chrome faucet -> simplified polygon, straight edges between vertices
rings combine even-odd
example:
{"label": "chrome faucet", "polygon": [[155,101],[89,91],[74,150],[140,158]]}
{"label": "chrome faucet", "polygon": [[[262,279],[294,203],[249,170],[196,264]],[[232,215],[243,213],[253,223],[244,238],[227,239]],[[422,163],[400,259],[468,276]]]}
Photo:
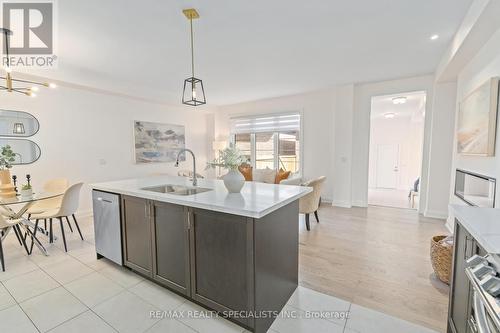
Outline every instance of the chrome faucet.
{"label": "chrome faucet", "polygon": [[195,155],[192,150],[184,148],[178,152],[176,160],[175,167],[178,167],[179,165],[179,158],[181,154],[185,152],[189,152],[192,156],[193,160],[193,179],[192,184],[193,186],[197,186],[196,163]]}

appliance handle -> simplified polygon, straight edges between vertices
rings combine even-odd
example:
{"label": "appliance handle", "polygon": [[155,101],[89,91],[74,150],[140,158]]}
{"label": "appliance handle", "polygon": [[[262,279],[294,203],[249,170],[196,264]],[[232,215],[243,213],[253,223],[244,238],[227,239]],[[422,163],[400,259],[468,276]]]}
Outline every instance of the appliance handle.
{"label": "appliance handle", "polygon": [[487,320],[487,314],[486,314],[484,306],[477,292],[478,291],[474,291],[473,299],[474,309],[474,317],[476,322],[477,332],[480,333],[492,333],[488,325]]}

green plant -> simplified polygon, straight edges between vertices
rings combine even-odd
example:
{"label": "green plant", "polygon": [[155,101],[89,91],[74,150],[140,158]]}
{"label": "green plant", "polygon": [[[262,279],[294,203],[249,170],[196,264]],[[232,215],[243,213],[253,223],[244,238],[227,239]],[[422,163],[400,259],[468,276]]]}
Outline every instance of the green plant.
{"label": "green plant", "polygon": [[23,184],[22,186],[22,190],[31,190],[32,188],[33,187],[29,184]]}
{"label": "green plant", "polygon": [[0,157],[0,170],[4,170],[12,168],[12,164],[15,160],[15,154],[10,145],[6,145],[1,148]]}
{"label": "green plant", "polygon": [[231,146],[223,150],[219,151],[219,157],[210,162],[207,163],[207,168],[211,168],[220,167],[231,170],[237,169],[242,163],[247,162],[244,156],[238,148],[233,145],[229,145]]}

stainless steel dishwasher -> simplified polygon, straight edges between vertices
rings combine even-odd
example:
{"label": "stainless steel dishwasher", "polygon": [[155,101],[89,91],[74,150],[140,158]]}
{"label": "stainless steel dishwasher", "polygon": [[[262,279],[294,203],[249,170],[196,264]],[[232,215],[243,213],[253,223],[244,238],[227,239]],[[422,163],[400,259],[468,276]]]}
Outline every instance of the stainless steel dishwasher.
{"label": "stainless steel dishwasher", "polygon": [[93,191],[92,195],[93,199],[93,214],[94,220],[95,246],[98,258],[104,257],[120,265],[123,265],[121,228],[120,217],[120,195],[94,190]]}

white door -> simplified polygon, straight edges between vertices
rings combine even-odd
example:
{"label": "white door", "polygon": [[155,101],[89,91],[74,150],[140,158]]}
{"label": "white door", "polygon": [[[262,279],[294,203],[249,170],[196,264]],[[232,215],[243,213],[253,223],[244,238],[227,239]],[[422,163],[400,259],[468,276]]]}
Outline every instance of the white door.
{"label": "white door", "polygon": [[377,150],[377,157],[376,180],[376,184],[377,188],[396,189],[399,169],[399,144],[384,144],[382,145],[378,145]]}

